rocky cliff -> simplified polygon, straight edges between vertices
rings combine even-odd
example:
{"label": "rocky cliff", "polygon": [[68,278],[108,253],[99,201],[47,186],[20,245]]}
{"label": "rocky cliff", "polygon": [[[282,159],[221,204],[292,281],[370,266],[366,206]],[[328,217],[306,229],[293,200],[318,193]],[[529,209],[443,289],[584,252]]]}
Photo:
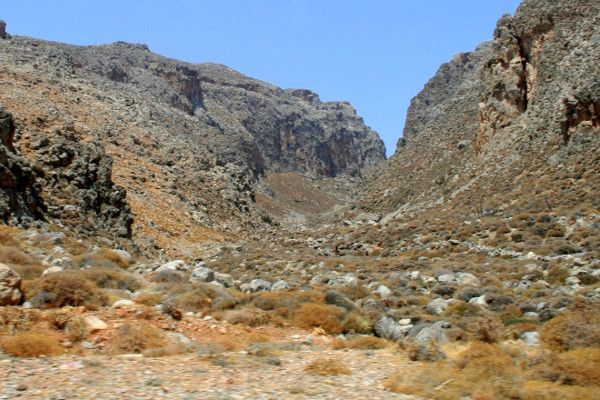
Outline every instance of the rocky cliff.
{"label": "rocky cliff", "polygon": [[599,205],[592,192],[599,187],[600,119],[600,4],[584,1],[525,0],[513,16],[506,15],[499,20],[493,40],[470,53],[460,54],[443,66],[412,101],[408,113],[404,134],[393,157],[377,168],[367,181],[363,199],[358,205],[364,208],[390,214],[390,218],[428,209],[444,210],[459,219],[482,213],[501,213],[509,208],[512,212],[535,209],[545,210],[572,206],[576,201],[581,211],[597,209]]}
{"label": "rocky cliff", "polygon": [[[358,176],[385,159],[385,149],[376,132],[367,127],[351,105],[345,102],[323,102],[310,90],[285,90],[245,76],[222,65],[185,63],[154,54],[144,45],[122,43],[87,47],[73,46],[5,34],[0,42],[0,102],[14,115],[17,132],[14,140],[17,153],[42,166],[47,173],[36,181],[41,187],[36,193],[62,200],[49,202],[46,214],[62,219],[81,220],[79,204],[102,220],[101,224],[124,234],[131,223],[124,201],[124,192],[109,185],[111,179],[127,190],[127,201],[134,214],[133,234],[146,248],[180,250],[178,243],[194,244],[207,240],[221,240],[223,236],[267,226],[274,219],[256,203],[256,184],[268,174],[280,173],[306,174],[318,179],[342,176]],[[115,160],[111,172],[109,159]],[[54,204],[64,204],[59,211]]]}

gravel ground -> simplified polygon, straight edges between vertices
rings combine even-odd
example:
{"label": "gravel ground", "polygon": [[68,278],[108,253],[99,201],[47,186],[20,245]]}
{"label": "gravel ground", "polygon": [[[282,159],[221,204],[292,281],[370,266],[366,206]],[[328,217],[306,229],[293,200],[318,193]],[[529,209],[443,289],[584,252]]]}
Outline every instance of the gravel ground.
{"label": "gravel ground", "polygon": [[[408,399],[412,397],[394,394],[383,389],[382,381],[407,362],[400,355],[391,350],[366,351],[360,350],[321,350],[314,347],[299,351],[284,351],[274,357],[261,357],[240,353],[224,353],[211,356],[189,355],[155,358],[147,358],[136,355],[83,357],[75,356],[29,359],[7,359],[0,361],[0,399],[173,399],[387,399]],[[351,369],[351,375],[323,376],[309,374],[304,369],[312,360],[330,358],[341,360]]]}

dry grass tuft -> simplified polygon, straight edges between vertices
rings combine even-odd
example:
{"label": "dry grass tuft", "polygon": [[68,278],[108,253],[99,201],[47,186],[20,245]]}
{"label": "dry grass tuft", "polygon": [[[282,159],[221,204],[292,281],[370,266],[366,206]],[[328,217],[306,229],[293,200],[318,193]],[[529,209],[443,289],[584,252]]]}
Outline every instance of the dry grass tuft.
{"label": "dry grass tuft", "polygon": [[107,303],[107,297],[99,290],[95,284],[84,277],[81,273],[75,272],[57,272],[35,280],[25,282],[24,287],[24,291],[27,299],[35,303],[40,302],[37,306],[46,307],[84,306],[90,309],[95,309]]}
{"label": "dry grass tuft", "polygon": [[10,355],[18,357],[33,357],[57,355],[62,354],[62,348],[58,340],[52,336],[42,333],[25,332],[4,338],[1,343],[3,350]]}
{"label": "dry grass tuft", "polygon": [[328,305],[313,303],[307,303],[302,305],[300,309],[296,313],[294,321],[296,326],[307,329],[318,327],[324,329],[327,333],[334,334],[342,333],[343,328],[341,324],[344,315],[344,311],[337,307]]}
{"label": "dry grass tuft", "polygon": [[24,252],[19,248],[15,246],[10,246],[0,245],[0,262],[9,264],[18,265],[28,265],[33,264],[37,261],[35,259]]}
{"label": "dry grass tuft", "polygon": [[328,376],[347,375],[351,374],[350,368],[343,362],[339,360],[335,359],[317,359],[306,366],[304,370],[309,373],[312,374],[324,376]]}
{"label": "dry grass tuft", "polygon": [[521,372],[509,355],[504,352],[496,345],[474,342],[465,350],[458,354],[457,362],[440,362],[417,365],[413,371],[403,371],[388,378],[384,385],[391,391],[439,400],[452,400],[461,398],[484,399],[520,399],[521,384],[520,379]]}
{"label": "dry grass tuft", "polygon": [[119,352],[130,353],[141,353],[147,350],[154,349],[163,348],[168,345],[168,340],[163,331],[147,322],[142,321],[138,321],[134,323],[127,323],[119,327],[115,341],[115,347]]}
{"label": "dry grass tuft", "polygon": [[561,315],[547,322],[543,327],[541,331],[540,337],[543,343],[550,349],[554,351],[566,351],[583,347],[600,347],[600,311],[589,309],[589,310],[569,312]]}

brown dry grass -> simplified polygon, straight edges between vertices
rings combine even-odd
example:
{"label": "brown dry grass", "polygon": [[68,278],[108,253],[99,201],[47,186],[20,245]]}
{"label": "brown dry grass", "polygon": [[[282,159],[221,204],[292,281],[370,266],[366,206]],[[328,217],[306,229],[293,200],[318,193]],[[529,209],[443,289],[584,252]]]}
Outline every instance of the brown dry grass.
{"label": "brown dry grass", "polygon": [[141,353],[147,350],[161,348],[165,347],[168,343],[167,339],[163,331],[147,322],[143,321],[137,321],[133,322],[127,323],[119,327],[115,341],[115,347],[118,352],[131,353]]}
{"label": "brown dry grass", "polygon": [[294,322],[296,326],[307,329],[319,327],[323,329],[328,333],[333,334],[337,334],[343,331],[341,322],[344,315],[344,311],[337,307],[322,304],[312,303],[307,303],[302,305],[295,315]]}
{"label": "brown dry grass", "polygon": [[84,306],[90,309],[94,309],[106,304],[108,299],[96,285],[84,277],[81,273],[75,272],[58,272],[30,281],[24,282],[24,290],[26,298],[30,300],[36,296],[44,296],[46,300],[45,306],[53,307],[74,306]]}
{"label": "brown dry grass", "polygon": [[23,332],[13,336],[5,337],[1,342],[2,349],[9,354],[18,357],[35,357],[61,354],[63,350],[58,340],[54,337],[46,333]]}
{"label": "brown dry grass", "polygon": [[3,263],[17,265],[30,265],[36,262],[35,258],[27,254],[18,247],[11,245],[12,246],[0,245],[0,263]]}
{"label": "brown dry grass", "polygon": [[335,359],[318,359],[313,361],[305,367],[305,371],[311,374],[324,376],[328,376],[347,375],[351,374],[351,370],[343,361]]}
{"label": "brown dry grass", "polygon": [[520,398],[520,372],[512,358],[496,345],[474,342],[466,349],[459,353],[455,362],[448,362],[440,361],[435,363],[419,364],[412,371],[403,371],[391,376],[384,384],[391,391],[439,400],[453,400],[465,397],[476,399],[513,399]]}
{"label": "brown dry grass", "polygon": [[357,336],[346,340],[340,339],[333,339],[331,346],[333,350],[346,349],[353,349],[370,350],[383,349],[388,347],[392,344],[384,339],[372,336]]}
{"label": "brown dry grass", "polygon": [[584,347],[600,347],[600,311],[590,308],[585,310],[568,312],[561,315],[547,322],[541,330],[540,337],[545,346],[554,351],[566,351]]}

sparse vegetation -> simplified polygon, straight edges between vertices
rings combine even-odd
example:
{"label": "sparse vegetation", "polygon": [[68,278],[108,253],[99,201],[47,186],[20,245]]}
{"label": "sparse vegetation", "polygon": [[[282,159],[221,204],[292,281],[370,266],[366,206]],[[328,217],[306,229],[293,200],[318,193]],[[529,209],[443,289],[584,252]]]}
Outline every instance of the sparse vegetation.
{"label": "sparse vegetation", "polygon": [[62,351],[59,341],[54,337],[47,333],[24,332],[2,338],[0,341],[3,351],[11,355],[18,357],[34,357],[59,355]]}

